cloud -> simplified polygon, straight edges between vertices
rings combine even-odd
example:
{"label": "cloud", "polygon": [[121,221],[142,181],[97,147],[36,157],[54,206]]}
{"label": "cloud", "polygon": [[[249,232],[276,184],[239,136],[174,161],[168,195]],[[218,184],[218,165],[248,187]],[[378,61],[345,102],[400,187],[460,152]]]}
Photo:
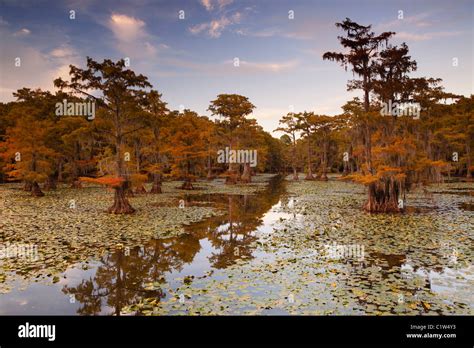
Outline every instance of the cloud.
{"label": "cloud", "polygon": [[174,58],[165,58],[160,62],[166,66],[174,68],[179,68],[179,74],[184,75],[189,75],[195,73],[202,74],[217,75],[242,74],[256,74],[260,73],[264,74],[279,73],[292,70],[298,67],[301,61],[296,60],[291,60],[276,62],[259,62],[243,60],[239,60],[239,65],[235,67],[233,59],[215,63],[206,63]]}
{"label": "cloud", "polygon": [[26,36],[32,33],[31,32],[30,30],[26,28],[23,28],[13,34],[15,36]]}
{"label": "cloud", "polygon": [[[65,45],[59,46],[48,52],[43,52],[37,48],[25,45],[21,41],[8,39],[8,34],[4,35],[4,31],[0,31],[0,33],[5,39],[2,43],[2,49],[5,48],[5,53],[0,56],[1,71],[0,88],[0,101],[4,102],[13,100],[12,92],[24,87],[28,87],[34,89],[39,88],[46,90],[54,91],[53,80],[59,77],[68,78],[69,74],[69,64],[78,65],[81,63],[80,56],[72,46]],[[21,65],[17,67],[14,63],[16,58],[20,58]]]}
{"label": "cloud", "polygon": [[248,29],[242,29],[236,30],[236,33],[240,35],[247,36],[257,37],[262,38],[266,38],[275,36],[281,34],[281,29],[271,28],[267,28],[260,30],[252,31]]}
{"label": "cloud", "polygon": [[462,34],[462,31],[443,31],[441,32],[430,32],[421,34],[405,32],[398,32],[395,36],[395,38],[408,41],[425,41],[430,40],[435,38],[439,38],[457,36]]}
{"label": "cloud", "polygon": [[209,37],[214,38],[219,38],[223,32],[228,26],[240,23],[242,16],[241,12],[237,12],[231,16],[227,17],[228,16],[223,16],[219,19],[213,20],[212,21],[198,24],[189,28],[189,31],[194,35],[202,33],[206,33]]}
{"label": "cloud", "polygon": [[52,50],[49,54],[51,57],[56,58],[62,58],[60,59],[67,58],[71,58],[75,56],[76,56],[76,52],[74,50],[71,46],[63,45]]}
{"label": "cloud", "polygon": [[233,0],[200,0],[200,2],[205,8],[209,12],[215,10],[213,9],[221,10],[225,8],[227,6],[233,3]]}
{"label": "cloud", "polygon": [[189,28],[189,31],[193,34],[198,34],[206,30],[210,27],[210,24],[208,23],[200,23],[202,24],[198,24]]}
{"label": "cloud", "polygon": [[417,14],[410,16],[404,17],[400,19],[396,19],[383,23],[378,24],[376,27],[378,31],[392,30],[395,28],[402,26],[407,27],[405,26],[409,25],[420,28],[423,27],[427,27],[433,25],[433,20],[429,18],[432,16],[432,12],[425,12]]}
{"label": "cloud", "polygon": [[218,3],[219,8],[221,8],[221,9],[233,3],[233,0],[217,0],[217,5]]}
{"label": "cloud", "polygon": [[146,30],[146,24],[143,20],[123,14],[113,13],[110,17],[107,23],[107,27],[112,31],[116,40],[116,49],[127,57],[136,58],[154,58],[157,54],[160,48],[153,44],[154,38]]}
{"label": "cloud", "polygon": [[281,32],[280,35],[286,38],[301,40],[313,40],[317,37],[322,36],[330,31],[334,24],[330,23],[326,20],[317,20],[319,21],[311,20],[303,20],[297,22],[294,28],[290,30]]}
{"label": "cloud", "polygon": [[[12,92],[24,87],[35,89],[40,88],[44,90],[55,91],[53,80],[59,77],[67,78],[69,74],[69,65],[72,64],[77,66],[84,62],[77,50],[72,45],[63,43],[66,39],[56,45],[58,32],[46,26],[41,30],[41,36],[48,38],[47,45],[44,44],[46,41],[39,38],[33,42],[20,39],[26,35],[32,35],[30,29],[24,27],[19,30],[11,25],[0,23],[0,37],[2,38],[0,60],[0,101],[4,102],[14,100]],[[20,63],[18,67],[16,63]]]}
{"label": "cloud", "polygon": [[[207,22],[200,23],[190,27],[188,29],[191,34],[196,35],[203,33],[212,38],[219,38],[227,27],[240,23],[243,17],[242,12],[236,12],[230,15],[228,10],[223,11],[227,6],[233,3],[233,0],[200,0],[201,3],[209,12],[216,11],[220,18],[216,19],[212,19],[211,21]],[[251,11],[253,8],[245,8],[244,11]]]}
{"label": "cloud", "polygon": [[202,62],[177,58],[163,57],[160,61],[159,67],[156,68],[160,70],[160,76],[190,76],[199,75],[218,76],[241,75],[266,74],[276,74],[296,69],[300,64],[300,60],[290,60],[274,62],[259,62],[243,60],[239,60],[239,66],[235,66],[233,59],[217,62]]}
{"label": "cloud", "polygon": [[141,20],[136,18],[121,14],[112,14],[109,20],[109,27],[113,32],[115,36],[118,40],[126,42],[130,42],[136,40],[146,37],[147,35],[144,29],[146,23]]}
{"label": "cloud", "polygon": [[208,28],[208,33],[210,37],[216,38],[220,36],[222,32],[228,25],[232,24],[232,22],[227,18],[224,17],[219,20],[215,20],[210,22]]}
{"label": "cloud", "polygon": [[241,35],[261,38],[276,37],[298,40],[315,40],[316,35],[320,36],[324,33],[328,32],[329,28],[332,28],[333,24],[327,21],[302,19],[297,21],[289,20],[285,23],[276,26],[272,25],[262,29],[249,28],[241,29],[235,32]]}
{"label": "cloud", "polygon": [[[247,72],[258,72],[277,73],[294,69],[299,65],[299,60],[292,60],[280,62],[253,62],[242,60],[240,60],[240,66],[234,68],[240,68]],[[230,61],[226,61],[226,63],[234,65],[234,60]]]}
{"label": "cloud", "polygon": [[[426,41],[438,38],[457,36],[463,33],[460,31],[443,31],[419,32],[426,28],[437,26],[438,27],[442,24],[438,19],[434,18],[434,11],[427,11],[410,16],[406,16],[400,19],[396,19],[383,23],[378,24],[375,28],[377,32],[380,31],[396,31],[395,39],[410,41]],[[398,28],[400,31],[396,32]]]}
{"label": "cloud", "polygon": [[211,0],[200,0],[201,4],[205,7],[207,11],[211,11],[213,8],[213,4]]}

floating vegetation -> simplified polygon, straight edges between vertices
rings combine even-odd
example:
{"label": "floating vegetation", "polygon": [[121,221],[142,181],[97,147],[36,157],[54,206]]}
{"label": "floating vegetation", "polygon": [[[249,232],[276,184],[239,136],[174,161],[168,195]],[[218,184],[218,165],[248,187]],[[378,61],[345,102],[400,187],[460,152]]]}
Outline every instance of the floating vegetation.
{"label": "floating vegetation", "polygon": [[[474,212],[462,209],[461,204],[472,204],[468,195],[439,194],[428,200],[423,192],[412,191],[407,197],[407,207],[425,207],[420,210],[408,210],[402,214],[369,214],[360,210],[366,197],[362,186],[335,180],[324,182],[314,181],[284,182],[266,177],[258,177],[254,190],[235,194],[236,186],[213,187],[221,184],[199,182],[199,186],[208,189],[183,193],[175,188],[177,183],[165,183],[162,195],[137,195],[132,199],[138,213],[127,218],[135,219],[134,226],[119,217],[100,213],[99,197],[104,191],[88,186],[91,207],[82,206],[78,197],[75,212],[59,207],[59,202],[66,202],[79,192],[60,189],[60,194],[49,193],[44,201],[32,200],[10,187],[2,195],[8,206],[21,206],[11,200],[25,201],[24,213],[35,213],[34,217],[15,220],[14,228],[27,227],[29,232],[8,233],[11,242],[50,244],[38,249],[47,255],[48,267],[32,268],[24,273],[28,284],[39,274],[49,277],[49,285],[41,290],[65,296],[75,296],[77,302],[70,307],[78,314],[154,315],[233,315],[237,314],[360,315],[389,315],[474,314],[474,298],[471,290],[474,283],[473,250]],[[17,284],[6,281],[11,273],[4,272],[0,280],[4,282],[4,292],[12,291],[3,303],[20,298]],[[57,225],[66,218],[68,228],[78,228],[86,236],[81,241],[71,239]],[[450,183],[437,186],[436,191],[470,190],[469,183]],[[32,267],[20,259],[4,262],[3,266],[22,274],[20,265]],[[34,224],[47,223],[53,234],[35,233]],[[47,209],[55,209],[59,212],[48,220],[40,214]],[[178,207],[181,200],[185,202],[185,210]],[[85,215],[96,217],[93,221],[85,220]],[[218,193],[228,188],[228,194]],[[118,225],[121,233],[115,234]]]}
{"label": "floating vegetation", "polygon": [[[265,256],[248,261],[240,260],[235,264],[217,272],[210,278],[197,279],[188,285],[169,290],[169,295],[157,302],[148,297],[124,308],[122,314],[139,313],[146,315],[176,314],[180,315],[283,314],[339,315],[348,314],[390,315],[405,314],[472,314],[474,310],[474,298],[470,290],[474,284],[473,249],[474,214],[458,211],[456,203],[463,200],[463,196],[440,195],[424,213],[388,214],[369,214],[362,212],[360,208],[365,198],[363,186],[336,181],[322,182],[300,182],[287,183],[288,194],[268,213],[275,215],[272,234],[262,234],[256,243],[257,249],[263,251]],[[363,245],[363,259],[331,259],[325,252],[325,246],[333,244],[343,246]],[[425,198],[413,192],[406,200],[411,204]],[[180,302],[175,295],[180,292],[186,295],[186,299]],[[448,184],[466,186],[469,184]],[[275,255],[272,260],[267,255]]]}
{"label": "floating vegetation", "polygon": [[[183,210],[178,203],[184,196],[183,191],[175,188],[180,182],[165,182],[163,186],[163,194],[155,195],[136,195],[130,199],[137,209],[136,213],[130,216],[104,214],[113,194],[100,187],[88,185],[82,189],[72,189],[65,186],[50,192],[40,201],[20,190],[20,185],[11,184],[0,186],[0,235],[3,243],[22,243],[36,246],[39,254],[37,258],[26,257],[4,258],[0,260],[0,284],[5,285],[9,277],[19,276],[37,281],[65,271],[71,265],[91,259],[96,259],[117,248],[131,248],[142,245],[151,239],[176,236],[185,232],[183,227],[223,213],[212,207],[206,206],[190,206]],[[198,185],[206,190],[185,192],[196,196],[205,192],[209,194],[243,192],[253,193],[265,187],[265,183],[272,175],[263,175],[258,177],[255,183],[244,187],[224,185],[214,182],[203,182]]]}

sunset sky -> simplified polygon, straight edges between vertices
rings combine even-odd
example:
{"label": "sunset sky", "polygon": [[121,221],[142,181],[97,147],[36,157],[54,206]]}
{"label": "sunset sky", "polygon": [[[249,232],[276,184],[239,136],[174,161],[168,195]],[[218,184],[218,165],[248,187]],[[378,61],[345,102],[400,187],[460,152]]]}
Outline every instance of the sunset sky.
{"label": "sunset sky", "polygon": [[[266,130],[271,131],[277,127],[279,118],[288,112],[292,104],[296,112],[305,110],[332,115],[339,113],[343,104],[357,94],[346,92],[346,83],[353,75],[335,63],[321,60],[324,51],[340,51],[340,46],[336,36],[343,34],[334,24],[348,17],[361,24],[372,24],[375,32],[396,31],[394,44],[406,42],[414,59],[418,62],[418,71],[412,76],[442,77],[447,91],[467,95],[473,93],[473,1],[352,1],[280,0],[240,1],[236,0],[110,1],[46,1],[0,0],[0,101],[13,101],[12,92],[23,87],[53,89],[52,82],[57,76],[67,77],[69,64],[83,66],[87,55],[97,60],[130,57],[130,68],[149,77],[150,81],[161,93],[171,109],[178,109],[181,105],[207,116],[209,102],[221,93],[237,93],[247,96],[257,107],[253,115]],[[21,67],[15,67],[15,57],[21,57]],[[239,58],[240,66],[234,67],[234,58]],[[75,19],[69,19],[71,9],[75,11]],[[289,11],[294,11],[294,19],[289,19]],[[458,66],[453,66],[453,58],[458,58]],[[403,19],[398,19],[399,11],[403,11]]]}

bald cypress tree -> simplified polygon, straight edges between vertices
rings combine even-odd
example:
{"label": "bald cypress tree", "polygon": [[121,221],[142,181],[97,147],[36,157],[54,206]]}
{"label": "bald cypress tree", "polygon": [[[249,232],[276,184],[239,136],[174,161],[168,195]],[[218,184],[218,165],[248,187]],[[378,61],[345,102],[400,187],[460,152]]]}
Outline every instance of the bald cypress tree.
{"label": "bald cypress tree", "polygon": [[134,209],[126,198],[126,192],[130,186],[129,178],[126,172],[124,152],[126,137],[144,127],[139,121],[143,105],[145,101],[145,88],[152,87],[147,78],[126,68],[124,59],[114,62],[106,58],[101,64],[88,57],[86,68],[83,69],[70,65],[70,81],[64,81],[60,78],[55,80],[55,87],[86,96],[95,102],[102,112],[100,114],[109,127],[102,130],[106,135],[115,153],[116,176],[118,184],[113,185],[115,192],[113,205],[107,210],[111,213],[119,214],[126,213],[133,213]]}

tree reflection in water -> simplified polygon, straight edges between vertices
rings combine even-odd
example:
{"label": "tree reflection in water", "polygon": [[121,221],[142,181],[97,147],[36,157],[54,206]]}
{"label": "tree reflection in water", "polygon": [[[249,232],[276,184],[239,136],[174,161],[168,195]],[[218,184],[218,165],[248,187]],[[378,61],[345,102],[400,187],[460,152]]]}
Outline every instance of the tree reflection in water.
{"label": "tree reflection in water", "polygon": [[142,248],[137,247],[127,253],[123,250],[118,250],[103,257],[100,261],[101,265],[97,269],[93,278],[85,279],[76,287],[64,286],[63,292],[70,295],[74,295],[76,301],[79,301],[83,305],[77,310],[78,314],[87,315],[101,314],[103,305],[111,308],[110,311],[118,316],[123,306],[133,303],[143,297],[154,297],[158,299],[164,298],[165,294],[159,287],[153,290],[145,290],[145,284],[152,282],[164,283],[166,273],[181,269],[185,263],[191,262],[200,248],[199,240],[188,235],[180,238],[174,238],[154,240]]}
{"label": "tree reflection in water", "polygon": [[[212,268],[219,269],[233,265],[239,258],[252,259],[257,237],[256,231],[263,223],[263,217],[279,200],[284,191],[284,185],[280,177],[274,177],[269,183],[268,188],[254,195],[229,195],[221,194],[199,195],[186,195],[187,205],[200,204],[207,202],[218,209],[226,211],[224,215],[214,217],[185,228],[186,234],[172,238],[153,240],[142,247],[136,247],[128,253],[121,249],[103,256],[93,278],[85,279],[78,285],[73,287],[67,285],[62,289],[65,294],[74,295],[75,301],[82,303],[76,313],[83,315],[111,314],[119,315],[123,307],[137,302],[144,297],[160,300],[167,295],[158,285],[169,281],[166,276],[181,271],[185,265],[193,263],[198,252],[204,252]],[[203,250],[201,240],[208,240],[212,247],[210,250]],[[148,283],[155,283],[152,290],[146,290]],[[209,269],[202,269],[202,274]]]}

